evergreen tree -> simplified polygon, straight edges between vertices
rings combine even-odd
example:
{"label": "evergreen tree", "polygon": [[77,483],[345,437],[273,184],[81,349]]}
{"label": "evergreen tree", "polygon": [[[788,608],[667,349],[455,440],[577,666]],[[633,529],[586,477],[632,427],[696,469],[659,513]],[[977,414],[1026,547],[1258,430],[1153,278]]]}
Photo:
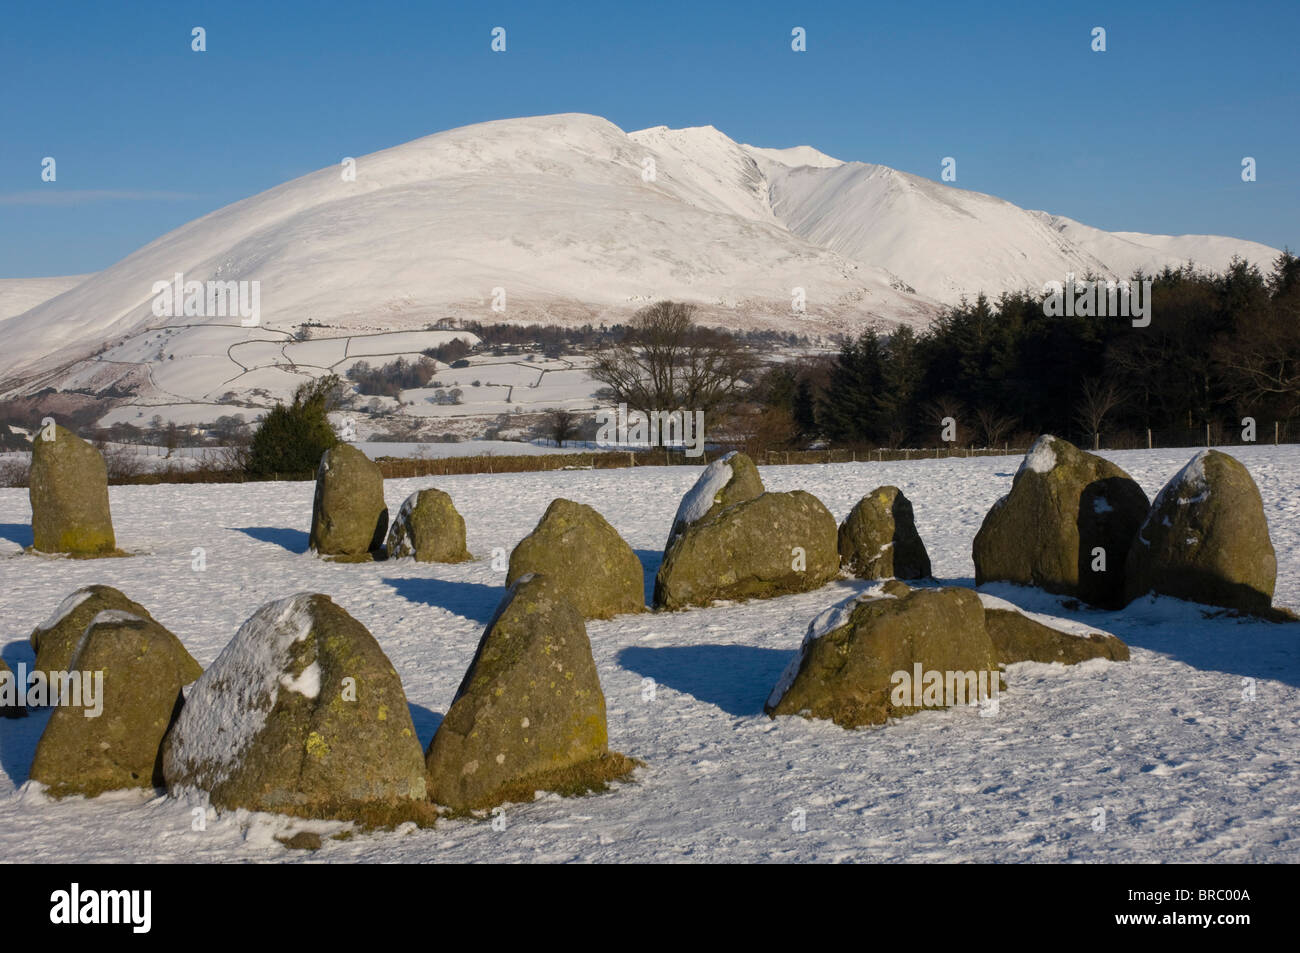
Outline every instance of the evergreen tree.
{"label": "evergreen tree", "polygon": [[324,452],[339,443],[326,414],[338,404],[339,379],[332,374],[299,385],[290,406],[278,402],[263,420],[252,438],[247,467],[248,473],[258,476],[312,472],[316,469]]}

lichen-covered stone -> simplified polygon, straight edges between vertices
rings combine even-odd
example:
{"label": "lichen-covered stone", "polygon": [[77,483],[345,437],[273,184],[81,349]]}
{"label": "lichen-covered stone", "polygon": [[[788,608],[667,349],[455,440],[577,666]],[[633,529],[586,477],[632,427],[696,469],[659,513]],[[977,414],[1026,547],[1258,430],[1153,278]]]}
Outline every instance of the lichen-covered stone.
{"label": "lichen-covered stone", "polygon": [[1092,632],[1085,634],[1075,634],[1053,628],[1012,609],[993,608],[985,605],[985,624],[1001,662],[1005,664],[1028,661],[1070,665],[1096,658],[1118,661],[1128,661],[1130,656],[1129,647],[1121,640],[1110,633]]}
{"label": "lichen-covered stone", "polygon": [[838,547],[842,565],[858,578],[869,579],[889,578],[912,579],[930,577],[932,564],[916,527],[912,505],[900,489],[894,486],[881,486],[859,500],[838,530]]}
{"label": "lichen-covered stone", "polygon": [[1277,565],[1259,490],[1245,466],[1234,458],[1215,449],[1198,452],[1161,490],[1132,542],[1127,561],[1127,596],[1132,599],[1152,591],[1196,602],[1252,612],[1266,612],[1270,608],[1275,586]]}
{"label": "lichen-covered stone", "polygon": [[[90,622],[102,612],[111,610],[125,612],[156,623],[146,608],[132,600],[114,587],[103,585],[92,585],[78,589],[65,598],[44,622],[37,626],[30,635],[29,642],[36,653],[35,670],[58,671],[70,669],[73,655]],[[183,684],[190,684],[203,672],[201,667],[181,646]]]}
{"label": "lichen-covered stone", "polygon": [[500,802],[513,790],[527,790],[532,782],[545,790],[548,779],[567,771],[579,772],[600,762],[608,752],[605,703],[581,613],[571,603],[564,588],[545,576],[529,574],[513,583],[484,634],[464,679],[426,754],[433,801],[454,808],[484,808]]}
{"label": "lichen-covered stone", "polygon": [[164,771],[169,791],[196,789],[208,792],[212,805],[222,809],[242,808],[322,818],[357,818],[376,806],[425,801],[427,793],[423,756],[399,677],[372,634],[326,595],[302,593],[264,605],[250,618],[195,685],[164,746]]}
{"label": "lichen-covered stone", "polygon": [[1147,512],[1148,500],[1140,486],[1118,467],[1103,458],[1082,451],[1062,439],[1044,434],[1035,441],[1014,477],[1011,492],[999,500],[987,514],[975,538],[972,551],[977,585],[993,580],[1007,581],[1078,597],[1094,605],[1112,608],[1124,605],[1125,563],[1132,541]]}
{"label": "lichen-covered stone", "polygon": [[110,512],[105,461],[99,451],[65,428],[55,425],[49,440],[43,427],[34,439],[29,481],[29,494],[32,511],[33,548],[40,552],[93,556],[115,553],[116,543]]}
{"label": "lichen-covered stone", "polygon": [[161,746],[166,733],[183,704],[182,688],[194,662],[176,637],[154,621],[119,610],[107,610],[97,615],[86,630],[74,654],[66,679],[51,673],[50,682],[61,681],[60,693],[70,692],[74,679],[80,682],[80,695],[64,696],[56,706],[36,748],[29,776],[46,786],[53,796],[80,795],[92,797],[109,790],[162,787]]}
{"label": "lichen-covered stone", "polygon": [[532,533],[521,541],[511,554],[506,581],[507,587],[529,573],[544,574],[564,592],[567,598],[585,619],[607,619],[619,614],[645,610],[645,585],[643,568],[634,551],[610,524],[593,508],[564,499],[555,499],[550,505]]}
{"label": "lichen-covered stone", "polygon": [[746,454],[731,451],[706,466],[694,486],[684,495],[674,519],[665,549],[689,526],[730,505],[760,496],[765,490],[756,466]]}
{"label": "lichen-covered stone", "polygon": [[[764,709],[770,716],[795,715],[830,720],[845,728],[878,724],[928,708],[948,707],[946,701],[969,704],[1000,691],[998,656],[984,625],[984,613],[978,594],[966,588],[915,589],[903,594],[860,599],[825,612],[812,623],[799,652],[771,694]],[[905,692],[900,700],[898,672],[912,680],[919,671],[924,679],[937,672],[943,689],[937,700]]]}
{"label": "lichen-covered stone", "polygon": [[361,559],[381,552],[388,525],[388,512],[384,498],[382,469],[352,445],[341,443],[326,451],[322,456],[317,475],[309,543],[310,550],[324,556],[346,559]]}
{"label": "lichen-covered stone", "polygon": [[818,588],[838,575],[837,527],[833,516],[820,501],[805,491],[767,493],[720,509],[687,527],[670,545],[657,575],[654,594],[655,606],[670,609],[707,605],[716,600],[763,598]]}
{"label": "lichen-covered stone", "polygon": [[465,521],[455,507],[450,496],[442,490],[428,488],[417,491],[407,498],[400,509],[389,530],[386,548],[389,558],[413,558],[417,561],[453,563],[466,561],[472,558],[466,547]]}

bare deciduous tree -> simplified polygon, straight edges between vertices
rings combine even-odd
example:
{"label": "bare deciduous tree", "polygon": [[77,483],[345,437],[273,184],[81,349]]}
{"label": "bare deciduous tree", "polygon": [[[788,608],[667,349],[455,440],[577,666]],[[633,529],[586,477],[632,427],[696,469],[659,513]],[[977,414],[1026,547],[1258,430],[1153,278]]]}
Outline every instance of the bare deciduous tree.
{"label": "bare deciduous tree", "polygon": [[985,407],[976,411],[976,419],[986,447],[993,448],[1002,443],[1005,438],[1016,425],[1015,418],[999,414],[994,410]]}
{"label": "bare deciduous tree", "polygon": [[1122,392],[1113,381],[1094,378],[1089,378],[1083,381],[1080,400],[1075,415],[1076,420],[1085,431],[1093,435],[1093,450],[1100,449],[1100,432],[1107,416],[1124,401]]}
{"label": "bare deciduous tree", "polygon": [[557,446],[563,447],[566,441],[572,440],[577,436],[578,428],[578,419],[571,411],[564,409],[557,409],[551,414],[547,423],[550,437],[556,441]]}
{"label": "bare deciduous tree", "polygon": [[757,368],[758,362],[733,336],[694,324],[695,305],[663,300],[637,312],[623,341],[600,350],[589,373],[594,380],[606,386],[616,401],[626,403],[631,410],[646,412],[682,409],[704,411],[707,420],[742,393],[747,381]]}

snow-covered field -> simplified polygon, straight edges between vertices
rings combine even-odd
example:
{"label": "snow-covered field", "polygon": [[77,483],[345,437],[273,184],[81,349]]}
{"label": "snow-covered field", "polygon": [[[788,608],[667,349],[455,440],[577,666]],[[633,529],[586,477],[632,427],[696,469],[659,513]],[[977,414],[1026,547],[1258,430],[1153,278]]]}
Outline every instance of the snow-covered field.
{"label": "snow-covered field", "polygon": [[[611,746],[647,762],[634,781],[600,796],[568,800],[552,796],[506,809],[506,827],[473,821],[444,822],[435,829],[329,839],[317,853],[287,850],[273,840],[289,821],[267,816],[227,815],[194,832],[190,803],[135,793],[55,802],[22,787],[45,714],[0,722],[0,861],[431,861],[1262,861],[1300,861],[1300,626],[1206,617],[1201,608],[1172,600],[1144,600],[1119,613],[1065,609],[1054,596],[1004,585],[985,589],[1028,608],[1081,620],[1119,635],[1133,648],[1132,662],[1011,666],[997,717],[961,710],[923,713],[881,728],[847,731],[828,723],[763,716],[761,706],[816,614],[866,585],[845,580],[811,593],[679,613],[630,615],[587,627],[607,698]],[[305,589],[327,593],[373,631],[401,674],[421,739],[426,745],[449,704],[503,588],[503,573],[492,570],[492,549],[510,550],[558,495],[589,504],[604,514],[642,556],[649,586],[677,505],[700,468],[682,467],[468,476],[388,481],[390,512],[416,488],[435,485],[448,491],[465,517],[474,562],[456,565],[321,563],[306,553],[312,484],[114,486],[110,491],[119,543],[135,557],[73,562],[20,553],[31,540],[26,490],[0,490],[0,642],[6,662],[33,662],[26,636],[73,588],[98,581],[118,586],[179,635],[200,663],[209,664],[246,618],[265,602]],[[762,468],[768,489],[813,491],[840,520],[860,497],[879,484],[896,483],[909,496],[940,581],[971,585],[970,543],[988,507],[1009,488],[1017,457]],[[1300,447],[1232,450],[1250,468],[1261,488],[1279,561],[1277,604],[1300,607]],[[1108,453],[1153,495],[1193,454],[1193,450]],[[206,571],[191,569],[196,547],[205,550]],[[1254,679],[1254,699],[1244,697],[1242,679]]]}

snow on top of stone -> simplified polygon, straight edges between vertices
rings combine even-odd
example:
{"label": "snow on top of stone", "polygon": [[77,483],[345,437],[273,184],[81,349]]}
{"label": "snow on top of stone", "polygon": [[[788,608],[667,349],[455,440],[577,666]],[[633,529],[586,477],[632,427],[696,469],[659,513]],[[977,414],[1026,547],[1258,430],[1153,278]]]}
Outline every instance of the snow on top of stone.
{"label": "snow on top of stone", "polygon": [[416,491],[411,494],[404,500],[392,522],[390,529],[391,534],[395,529],[399,533],[404,534],[411,514],[418,500],[420,491]]}
{"label": "snow on top of stone", "polygon": [[[1169,494],[1175,494],[1177,506],[1201,502],[1209,497],[1209,487],[1203,464],[1209,453],[1209,449],[1200,451],[1186,464],[1175,475],[1159,492],[1152,504],[1138,534],[1138,538],[1143,545],[1150,546],[1150,540],[1145,537],[1144,531],[1169,497]],[[1168,527],[1172,525],[1167,515],[1162,517],[1162,524]]]}
{"label": "snow on top of stone", "polygon": [[128,623],[145,621],[141,616],[124,610],[114,609],[107,609],[99,612],[92,618],[79,637],[72,659],[74,665],[77,657],[93,629],[100,624]]}
{"label": "snow on top of stone", "polygon": [[1210,494],[1204,464],[1210,452],[1208,449],[1199,451],[1178,473],[1169,485],[1178,492],[1178,505],[1185,505],[1207,499]]}
{"label": "snow on top of stone", "polygon": [[1026,454],[1018,470],[1017,475],[1027,469],[1040,473],[1050,472],[1056,465],[1056,456],[1052,446],[1056,438],[1050,435],[1044,434],[1037,438]]}
{"label": "snow on top of stone", "polygon": [[82,603],[92,595],[92,591],[88,586],[77,590],[64,598],[48,617],[37,627],[37,631],[47,631],[54,628],[60,623]]}
{"label": "snow on top of stone", "polygon": [[716,497],[725,487],[732,477],[733,471],[730,462],[737,452],[732,451],[707,465],[695,484],[684,496],[680,504],[673,525],[688,525],[701,519],[716,501]]}
{"label": "snow on top of stone", "polygon": [[1048,627],[1068,635],[1085,638],[1093,634],[1109,634],[1098,628],[1064,618],[1029,611],[1006,600],[982,592],[977,594],[984,609],[1012,611]]}
{"label": "snow on top of stone", "polygon": [[87,630],[97,625],[128,622],[146,621],[140,616],[125,610],[115,609],[108,609],[97,613],[87,626]]}
{"label": "snow on top of stone", "polygon": [[279,679],[279,684],[287,690],[300,694],[310,699],[314,699],[319,696],[321,670],[318,662],[311,662],[296,678],[286,673],[282,674]]}
{"label": "snow on top of stone", "polygon": [[320,671],[315,662],[294,678],[288,671],[291,647],[309,636],[314,622],[309,604],[313,593],[302,592],[264,605],[245,622],[228,645],[191,688],[177,724],[174,757],[182,764],[214,770],[215,776],[204,778],[208,784],[222,780],[264,725],[277,700],[280,687],[315,699],[320,689]]}

